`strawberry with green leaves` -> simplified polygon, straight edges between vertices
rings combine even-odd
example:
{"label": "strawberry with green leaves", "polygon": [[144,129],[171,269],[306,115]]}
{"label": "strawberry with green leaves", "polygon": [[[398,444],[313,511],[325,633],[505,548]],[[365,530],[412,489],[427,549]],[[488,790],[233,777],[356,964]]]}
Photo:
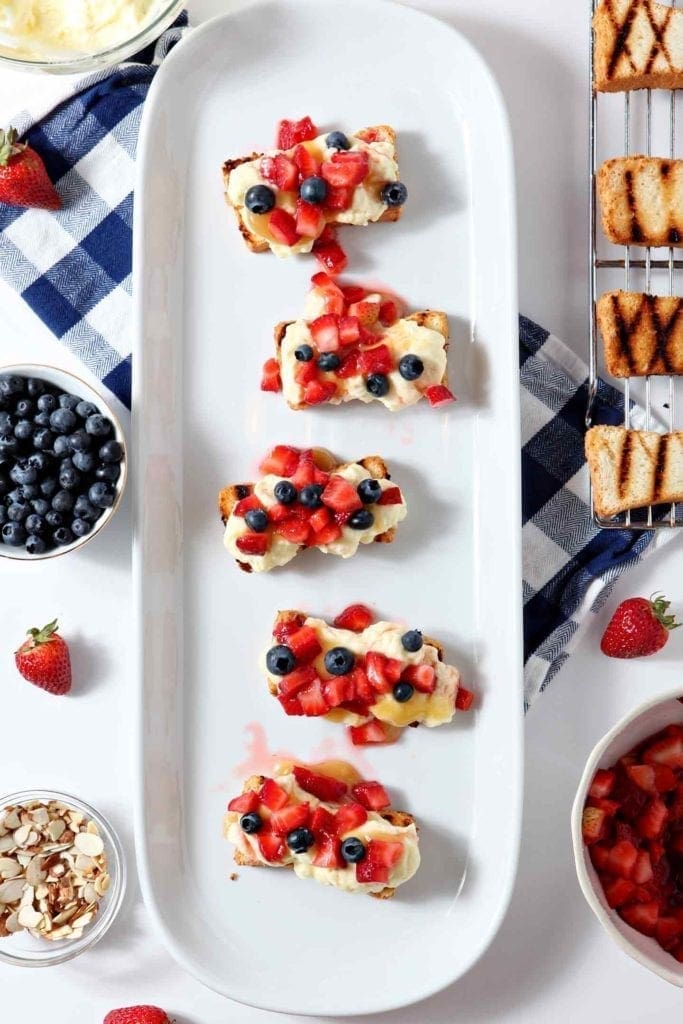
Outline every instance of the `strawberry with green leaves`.
{"label": "strawberry with green leaves", "polygon": [[627,599],[617,607],[603,635],[601,642],[601,651],[609,657],[628,659],[652,655],[664,647],[668,640],[671,631],[682,624],[677,623],[674,616],[667,614],[670,604],[663,596],[655,594],[649,600],[641,597]]}
{"label": "strawberry with green leaves", "polygon": [[58,627],[56,619],[41,629],[33,628],[28,631],[28,638],[15,653],[15,662],[18,670],[23,678],[50,693],[57,695],[64,695],[70,691],[72,683],[70,656],[67,644],[57,631]]}
{"label": "strawberry with green leaves", "polygon": [[11,127],[6,130],[0,130],[0,202],[13,206],[59,210],[62,205],[61,199],[48,175],[41,157],[27,143],[18,143],[18,133]]}

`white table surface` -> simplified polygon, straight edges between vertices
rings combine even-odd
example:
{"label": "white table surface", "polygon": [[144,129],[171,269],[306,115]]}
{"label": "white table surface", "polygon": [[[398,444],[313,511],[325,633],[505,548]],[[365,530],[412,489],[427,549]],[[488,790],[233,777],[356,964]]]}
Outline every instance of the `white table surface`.
{"label": "white table surface", "polygon": [[[95,950],[73,963],[45,971],[0,967],[1,1020],[26,1024],[99,1024],[111,1007],[149,1001],[165,1006],[181,1024],[275,1024],[276,1015],[236,1005],[210,992],[178,968],[154,934],[136,887],[131,823],[133,683],[128,657],[131,631],[130,506],[126,501],[104,536],[76,556],[35,566],[2,564],[0,622],[3,752],[0,761],[0,791],[45,785],[76,793],[109,814],[125,840],[132,877],[127,902],[114,928]],[[393,1024],[548,1024],[574,1021],[643,1024],[680,1019],[683,994],[627,959],[604,935],[583,900],[575,877],[569,839],[569,809],[584,760],[595,742],[617,718],[646,697],[675,685],[681,678],[683,630],[674,634],[665,652],[644,663],[614,662],[600,655],[597,643],[609,608],[586,635],[582,646],[528,715],[524,828],[519,875],[510,911],[493,945],[474,969],[456,985],[423,1004],[385,1016]],[[454,24],[479,47],[497,75],[507,100],[516,148],[520,250],[520,309],[584,352],[586,305],[585,238],[587,1],[489,0],[422,0],[415,4]],[[57,700],[20,681],[10,658],[27,627],[42,624],[58,614],[72,647],[75,687],[68,700]],[[9,290],[0,284],[0,363],[30,360],[52,362],[79,373],[86,373]],[[683,550],[678,538],[619,584],[611,600],[664,588],[683,615]],[[50,97],[58,87],[54,81],[0,72],[0,124],[21,106],[27,91]],[[191,6],[195,22],[226,9],[230,0],[196,0]],[[274,109],[274,119],[289,112]]]}

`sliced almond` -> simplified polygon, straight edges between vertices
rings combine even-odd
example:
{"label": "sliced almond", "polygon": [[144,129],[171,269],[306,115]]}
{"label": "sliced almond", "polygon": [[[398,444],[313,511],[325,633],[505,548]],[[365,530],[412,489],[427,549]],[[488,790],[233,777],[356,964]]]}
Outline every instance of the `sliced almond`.
{"label": "sliced almond", "polygon": [[82,832],[75,836],[74,845],[79,852],[91,857],[97,857],[104,851],[104,845],[101,836],[87,832]]}
{"label": "sliced almond", "polygon": [[42,921],[42,914],[31,907],[26,906],[21,908],[18,915],[19,923],[26,928],[37,928]]}

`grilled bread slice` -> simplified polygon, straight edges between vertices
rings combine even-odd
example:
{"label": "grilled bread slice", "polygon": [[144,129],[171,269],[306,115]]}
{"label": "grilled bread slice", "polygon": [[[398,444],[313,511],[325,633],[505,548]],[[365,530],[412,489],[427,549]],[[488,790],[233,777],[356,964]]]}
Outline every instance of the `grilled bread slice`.
{"label": "grilled bread slice", "polygon": [[585,447],[592,483],[595,508],[599,515],[609,517],[624,511],[658,504],[683,501],[683,432],[666,434],[633,430],[615,426],[595,426],[586,433]]}
{"label": "grilled bread slice", "polygon": [[600,168],[597,175],[597,190],[602,212],[602,223],[606,238],[618,245],[661,246],[681,246],[683,242],[683,161],[643,156],[630,156],[607,160]]}
{"label": "grilled bread slice", "polygon": [[677,89],[683,87],[683,11],[653,0],[601,0],[596,10],[593,21],[595,45],[594,56],[594,86],[597,91],[614,92],[648,88]]}
{"label": "grilled bread slice", "polygon": [[602,294],[596,305],[597,321],[604,344],[606,366],[609,373],[615,377],[675,374],[683,374],[683,299],[675,296],[654,296],[642,293],[615,291]]}

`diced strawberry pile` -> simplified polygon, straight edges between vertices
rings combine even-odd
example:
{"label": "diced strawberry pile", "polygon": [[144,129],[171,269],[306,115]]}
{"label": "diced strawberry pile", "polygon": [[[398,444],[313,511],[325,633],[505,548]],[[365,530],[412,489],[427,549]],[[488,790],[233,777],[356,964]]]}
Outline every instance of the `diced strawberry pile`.
{"label": "diced strawberry pile", "polygon": [[362,883],[387,883],[392,867],[399,861],[403,851],[403,842],[374,839],[367,843],[366,856],[357,864],[347,863],[341,855],[342,839],[364,825],[368,819],[368,812],[381,812],[390,806],[390,800],[384,787],[377,781],[360,781],[351,786],[333,777],[315,772],[305,766],[295,765],[292,770],[299,788],[325,804],[338,805],[334,811],[320,805],[314,807],[311,803],[293,798],[275,779],[267,778],[258,791],[248,790],[230,801],[226,810],[241,815],[257,812],[263,823],[255,836],[263,859],[272,864],[282,863],[288,853],[286,837],[293,829],[308,828],[314,836],[314,843],[310,850],[313,864],[318,867],[355,870],[357,880]]}
{"label": "diced strawberry pile", "polygon": [[609,769],[599,770],[592,782],[583,815],[583,835],[609,905],[633,928],[653,938],[679,962],[683,962],[683,725],[672,725],[640,744]]}
{"label": "diced strawberry pile", "polygon": [[[322,506],[315,509],[302,505],[298,499],[289,505],[277,504],[265,508],[255,494],[236,502],[232,515],[243,519],[249,511],[262,510],[268,515],[267,529],[257,532],[249,529],[237,537],[235,542],[239,551],[245,554],[263,556],[268,550],[274,534],[294,544],[309,547],[331,544],[342,536],[342,529],[352,513],[363,506],[354,486],[339,475],[322,470],[315,464],[312,449],[302,450],[279,444],[271,450],[261,464],[260,472],[290,479],[298,491],[312,483],[322,487]],[[377,504],[401,503],[403,499],[399,487],[391,486],[384,491]]]}

